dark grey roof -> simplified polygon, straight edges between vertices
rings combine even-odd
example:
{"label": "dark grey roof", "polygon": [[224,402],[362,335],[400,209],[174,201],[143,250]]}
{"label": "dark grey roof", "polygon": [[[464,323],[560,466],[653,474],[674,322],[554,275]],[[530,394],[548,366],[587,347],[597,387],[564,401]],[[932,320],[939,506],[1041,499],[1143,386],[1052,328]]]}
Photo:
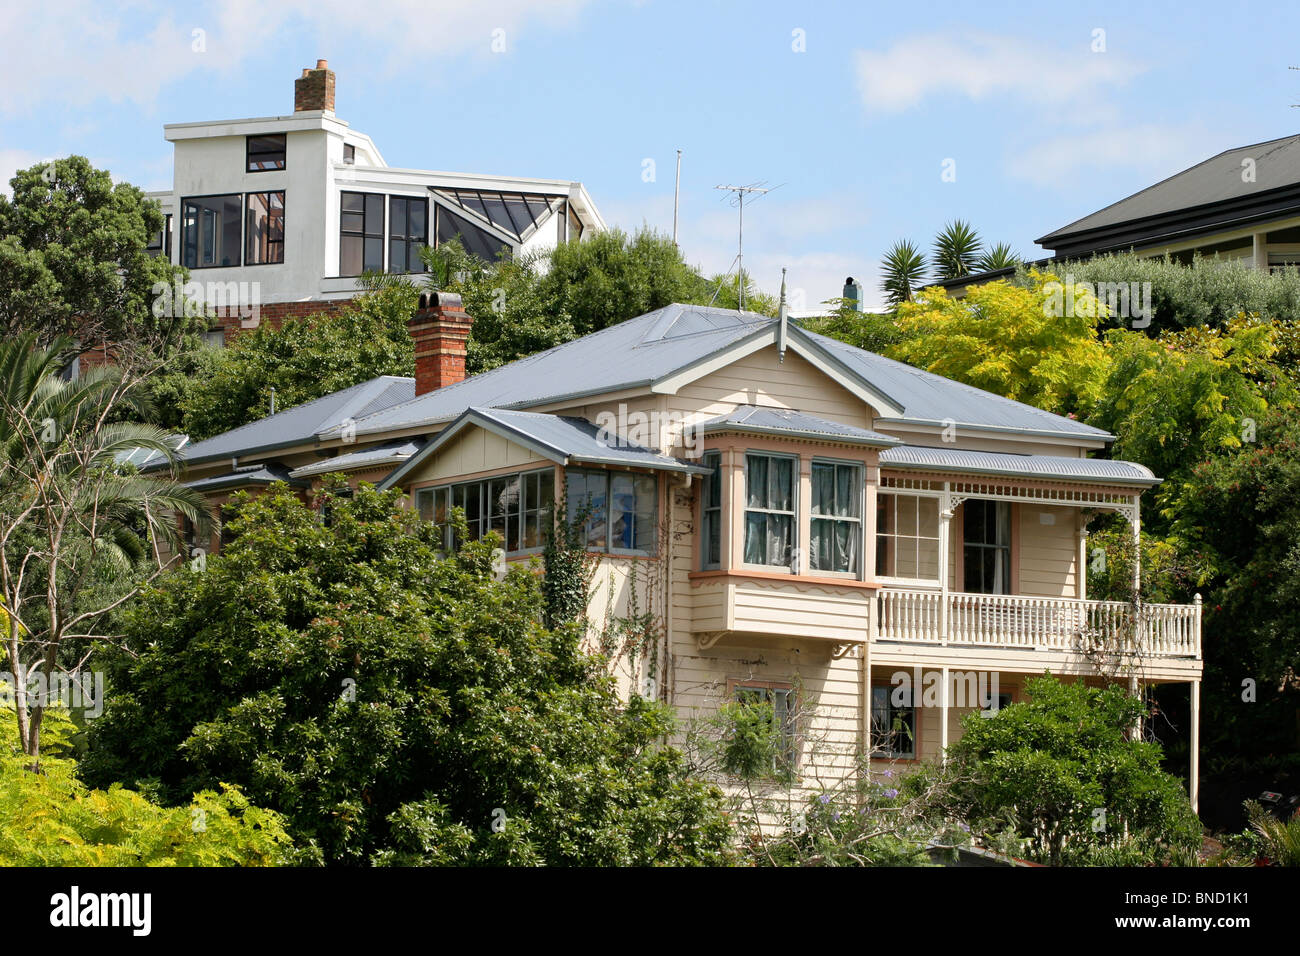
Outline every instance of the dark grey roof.
{"label": "dark grey roof", "polygon": [[877,417],[876,424],[922,424],[945,425],[950,422],[961,428],[1031,433],[1050,436],[1106,441],[1114,437],[1103,430],[951,380],[817,334],[800,330],[858,376],[871,382],[905,409],[902,417]]}
{"label": "dark grey roof", "polygon": [[1025,455],[908,445],[883,450],[880,455],[880,467],[917,470],[1031,477],[1055,480],[1078,480],[1147,487],[1160,483],[1150,470],[1140,464],[1116,460],[1039,455]]}
{"label": "dark grey roof", "polygon": [[[356,421],[357,436],[451,422],[469,407],[524,408],[622,389],[648,386],[691,368],[743,342],[772,337],[778,321],[768,316],[708,307],[674,304],[396,405]],[[1113,437],[1103,431],[870,353],[792,325],[789,330],[790,344],[828,362],[861,387],[903,410],[902,416],[883,418],[879,421],[943,424],[948,419],[975,429],[1007,431],[1104,441]],[[338,435],[338,427],[323,431],[322,439]]]}
{"label": "dark grey roof", "polygon": [[440,433],[420,451],[388,475],[380,484],[380,489],[394,486],[407,474],[449,442],[466,427],[476,426],[484,428],[532,450],[550,460],[566,466],[572,463],[637,467],[668,471],[706,474],[710,470],[699,464],[672,457],[630,442],[616,434],[608,434],[585,419],[528,412],[487,408],[471,408]]}
{"label": "dark grey roof", "polygon": [[737,432],[830,440],[843,443],[882,446],[901,444],[901,439],[870,430],[831,421],[802,413],[795,410],[745,405],[728,414],[707,420],[695,426],[700,433]]}
{"label": "dark grey roof", "polygon": [[317,434],[341,425],[348,419],[357,420],[414,397],[414,378],[381,376],[275,414],[257,421],[185,447],[179,451],[184,464],[190,466],[206,461],[223,459],[314,442]]}
{"label": "dark grey roof", "polygon": [[396,465],[400,464],[418,451],[425,443],[423,438],[400,440],[373,446],[353,452],[322,460],[294,469],[289,473],[294,477],[306,477],[337,472],[345,472],[377,467],[387,464]]}
{"label": "dark grey roof", "polygon": [[[1080,233],[1111,229],[1121,224],[1162,217],[1202,207],[1242,200],[1255,200],[1272,190],[1300,185],[1300,136],[1292,135],[1269,141],[1227,150],[1104,208],[1058,229],[1035,241],[1048,248],[1058,249],[1068,243],[1068,238]],[[1242,161],[1254,160],[1254,181],[1244,181]]]}
{"label": "dark grey roof", "polygon": [[288,469],[277,461],[258,465],[238,468],[230,472],[185,483],[187,487],[205,493],[252,485],[267,485],[277,481],[283,481],[294,487],[308,487],[310,483],[292,477]]}

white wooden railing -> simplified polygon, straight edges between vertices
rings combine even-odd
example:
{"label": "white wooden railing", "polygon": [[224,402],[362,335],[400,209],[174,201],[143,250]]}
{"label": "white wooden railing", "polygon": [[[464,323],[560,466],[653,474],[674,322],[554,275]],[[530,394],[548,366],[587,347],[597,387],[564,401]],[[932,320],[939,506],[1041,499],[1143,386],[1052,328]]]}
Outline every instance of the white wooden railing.
{"label": "white wooden railing", "polygon": [[883,588],[879,596],[877,640],[1036,649],[1134,651],[1151,656],[1200,658],[1200,603],[1188,605],[1142,604],[1137,629],[1137,648],[1132,647],[1134,606],[1125,602],[951,592],[945,597],[940,591],[913,589]]}

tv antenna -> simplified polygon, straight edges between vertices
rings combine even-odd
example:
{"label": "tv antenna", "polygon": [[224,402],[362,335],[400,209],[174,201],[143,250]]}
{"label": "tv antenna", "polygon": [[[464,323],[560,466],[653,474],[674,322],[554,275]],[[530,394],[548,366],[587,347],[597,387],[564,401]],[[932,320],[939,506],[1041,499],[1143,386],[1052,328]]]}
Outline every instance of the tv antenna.
{"label": "tv antenna", "polygon": [[731,203],[739,208],[738,253],[736,259],[738,270],[738,307],[739,311],[744,311],[744,297],[745,291],[743,265],[743,211],[746,195],[750,194],[763,195],[778,187],[767,187],[764,180],[742,186],[734,185],[717,185],[715,189],[727,191],[733,193]]}

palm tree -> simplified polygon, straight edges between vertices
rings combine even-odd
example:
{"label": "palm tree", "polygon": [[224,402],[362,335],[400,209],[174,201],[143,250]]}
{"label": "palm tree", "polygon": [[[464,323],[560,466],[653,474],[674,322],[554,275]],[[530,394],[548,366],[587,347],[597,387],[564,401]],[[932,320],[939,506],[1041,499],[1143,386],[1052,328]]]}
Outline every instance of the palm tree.
{"label": "palm tree", "polygon": [[881,289],[885,294],[889,306],[896,306],[911,299],[917,288],[924,282],[925,264],[923,255],[917,247],[907,240],[899,240],[888,249],[881,263]]}
{"label": "palm tree", "polygon": [[[202,494],[178,483],[172,474],[146,475],[123,463],[130,453],[143,451],[175,466],[174,442],[158,427],[119,420],[125,412],[146,412],[136,387],[142,379],[117,368],[99,367],[70,382],[58,374],[72,356],[71,341],[63,337],[42,348],[33,332],[0,343],[0,605],[4,611],[0,641],[12,679],[19,736],[25,752],[38,762],[45,700],[26,698],[29,675],[42,674],[47,688],[66,640],[102,638],[105,619],[169,565],[163,550],[179,554],[174,515],[184,515],[205,535],[214,525]],[[147,542],[152,549],[153,572],[142,566]]]}
{"label": "palm tree", "polygon": [[1008,243],[1000,243],[987,249],[979,259],[975,267],[976,272],[988,272],[1017,267],[1023,261]]}
{"label": "palm tree", "polygon": [[933,273],[938,280],[956,279],[972,274],[983,244],[978,235],[968,223],[962,220],[953,220],[935,237],[931,262]]}

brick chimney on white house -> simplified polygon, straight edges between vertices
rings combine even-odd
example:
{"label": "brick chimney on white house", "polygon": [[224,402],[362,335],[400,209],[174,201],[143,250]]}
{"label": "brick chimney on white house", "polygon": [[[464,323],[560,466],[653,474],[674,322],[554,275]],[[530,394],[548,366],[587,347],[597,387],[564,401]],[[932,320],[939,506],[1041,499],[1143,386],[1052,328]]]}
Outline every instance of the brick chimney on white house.
{"label": "brick chimney on white house", "polygon": [[330,70],[326,59],[318,59],[315,69],[304,68],[301,77],[295,80],[295,112],[304,111],[324,111],[333,112],[335,104],[335,73]]}
{"label": "brick chimney on white house", "polygon": [[465,379],[467,344],[473,320],[465,311],[459,294],[446,292],[434,292],[420,295],[416,311],[408,321],[408,328],[415,347],[415,395],[419,396]]}

